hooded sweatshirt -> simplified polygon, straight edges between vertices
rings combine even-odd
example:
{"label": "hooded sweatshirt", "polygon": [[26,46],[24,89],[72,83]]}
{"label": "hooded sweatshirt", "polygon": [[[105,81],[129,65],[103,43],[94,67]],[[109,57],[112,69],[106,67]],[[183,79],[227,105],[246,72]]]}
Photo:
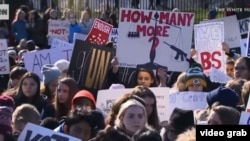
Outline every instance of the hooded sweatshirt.
{"label": "hooded sweatshirt", "polygon": [[[73,97],[72,101],[71,110],[75,109],[76,108],[75,101],[80,98],[86,98],[90,99],[93,103],[94,107],[96,104],[96,102],[93,96],[93,94],[86,90],[82,90],[78,92],[77,92],[75,96]],[[64,129],[64,125],[65,123],[63,120],[62,124],[61,124],[55,129],[53,130],[56,132],[65,133]],[[96,108],[95,106],[94,108]]]}

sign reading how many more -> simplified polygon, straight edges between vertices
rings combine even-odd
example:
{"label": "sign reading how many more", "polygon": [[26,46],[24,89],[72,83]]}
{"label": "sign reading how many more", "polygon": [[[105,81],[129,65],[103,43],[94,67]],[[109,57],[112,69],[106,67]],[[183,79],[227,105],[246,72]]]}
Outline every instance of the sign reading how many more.
{"label": "sign reading how many more", "polygon": [[95,20],[91,29],[91,30],[87,36],[85,40],[86,41],[87,41],[94,44],[100,45],[104,45],[108,42],[110,33],[111,33],[112,29],[113,26],[99,19],[95,19]]}
{"label": "sign reading how many more", "polygon": [[9,61],[8,49],[6,48],[8,48],[7,44],[7,40],[5,39],[0,39],[0,74],[9,74],[10,70]]}
{"label": "sign reading how many more", "polygon": [[68,42],[70,40],[68,39],[69,33],[69,23],[70,25],[69,21],[63,20],[49,20],[48,23],[48,31],[49,41],[48,39],[49,45],[51,45],[52,39],[55,38],[63,40]]}
{"label": "sign reading how many more", "polygon": [[117,57],[119,58],[120,66],[123,67],[144,68],[148,68],[156,70],[160,67],[168,67],[168,70],[173,71],[186,71],[189,65],[188,60],[190,57],[190,49],[192,41],[192,36],[194,17],[193,13],[176,12],[162,11],[158,11],[138,9],[129,9],[121,8],[120,11],[119,21],[118,36],[119,40],[117,44]]}
{"label": "sign reading how many more", "polygon": [[224,67],[223,63],[224,59],[224,54],[222,51],[221,43],[224,41],[224,27],[223,22],[213,22],[211,23],[206,23],[195,25],[194,29],[195,43],[195,47],[197,51],[198,55],[198,59],[201,63],[206,74],[209,74],[211,67],[215,67],[217,69],[224,71]]}

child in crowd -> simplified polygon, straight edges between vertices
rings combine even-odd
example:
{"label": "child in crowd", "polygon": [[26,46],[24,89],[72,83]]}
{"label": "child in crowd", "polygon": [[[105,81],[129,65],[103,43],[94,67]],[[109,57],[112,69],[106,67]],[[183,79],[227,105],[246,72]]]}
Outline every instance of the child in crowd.
{"label": "child in crowd", "polygon": [[33,105],[27,104],[23,104],[19,106],[18,106],[13,113],[12,118],[12,124],[13,134],[15,138],[19,138],[18,137],[23,130],[26,124],[28,123],[32,123],[38,125],[40,124],[40,116],[41,116],[37,109]]}

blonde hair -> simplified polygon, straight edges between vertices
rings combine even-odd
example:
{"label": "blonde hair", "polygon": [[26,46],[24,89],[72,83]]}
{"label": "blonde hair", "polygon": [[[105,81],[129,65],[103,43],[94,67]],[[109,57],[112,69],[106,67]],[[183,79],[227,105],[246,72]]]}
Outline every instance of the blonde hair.
{"label": "blonde hair", "polygon": [[145,126],[147,122],[146,108],[145,110],[144,104],[143,106],[139,101],[132,99],[129,100],[122,104],[116,118],[115,123],[116,126],[121,127],[122,125],[122,121],[125,113],[128,108],[132,106],[138,106],[142,108],[143,110],[144,115],[145,119]]}
{"label": "blonde hair", "polygon": [[177,139],[175,140],[178,141],[196,141],[196,129],[195,128],[191,128],[182,133],[178,135]]}
{"label": "blonde hair", "polygon": [[178,77],[176,82],[174,84],[172,88],[178,91],[179,92],[183,91],[187,88],[185,87],[186,77],[186,72],[182,72]]}
{"label": "blonde hair", "polygon": [[19,106],[18,106],[15,110],[12,115],[12,122],[14,127],[12,128],[18,129],[21,133],[20,125],[23,124],[31,123],[39,125],[40,123],[40,114],[37,109],[33,105],[29,104],[23,104]]}
{"label": "blonde hair", "polygon": [[[80,20],[81,22],[84,21],[88,21],[91,17],[90,16],[89,12],[86,10],[85,10],[81,12]],[[89,18],[89,19],[85,19],[85,15],[88,14]]]}
{"label": "blonde hair", "polygon": [[250,92],[250,81],[247,81],[247,83],[246,81],[242,87],[242,101],[245,106],[247,106],[248,101]]}

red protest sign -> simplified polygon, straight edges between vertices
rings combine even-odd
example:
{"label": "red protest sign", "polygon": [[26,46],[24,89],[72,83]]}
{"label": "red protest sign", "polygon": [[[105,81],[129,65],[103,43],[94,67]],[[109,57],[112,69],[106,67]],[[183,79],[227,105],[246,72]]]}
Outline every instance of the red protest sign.
{"label": "red protest sign", "polygon": [[109,36],[112,30],[112,28],[113,26],[101,20],[97,19],[95,19],[95,20],[91,29],[91,30],[87,36],[85,41],[87,41],[91,43],[99,45],[103,45],[107,43],[109,39]]}

